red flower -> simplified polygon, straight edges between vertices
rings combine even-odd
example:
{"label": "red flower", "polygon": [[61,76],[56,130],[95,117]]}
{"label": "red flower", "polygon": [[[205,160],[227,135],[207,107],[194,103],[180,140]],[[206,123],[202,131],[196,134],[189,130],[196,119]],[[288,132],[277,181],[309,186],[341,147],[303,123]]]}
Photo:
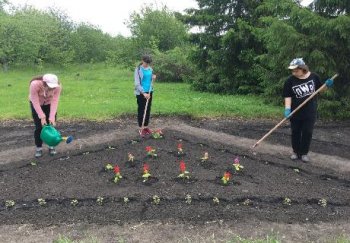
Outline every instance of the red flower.
{"label": "red flower", "polygon": [[147,152],[151,152],[152,151],[152,147],[150,146],[146,146],[146,150]]}
{"label": "red flower", "polygon": [[180,162],[180,169],[181,173],[184,173],[186,170],[186,165],[182,159]]}
{"label": "red flower", "polygon": [[182,150],[182,144],[180,142],[177,147],[179,150]]}
{"label": "red flower", "polygon": [[120,173],[120,169],[118,165],[117,165],[115,166],[114,167],[114,173],[116,174]]}
{"label": "red flower", "polygon": [[225,172],[224,174],[224,178],[227,180],[229,180],[231,177],[231,173],[229,172]]}
{"label": "red flower", "polygon": [[144,164],[143,167],[144,173],[147,173],[149,170],[149,165],[148,164]]}

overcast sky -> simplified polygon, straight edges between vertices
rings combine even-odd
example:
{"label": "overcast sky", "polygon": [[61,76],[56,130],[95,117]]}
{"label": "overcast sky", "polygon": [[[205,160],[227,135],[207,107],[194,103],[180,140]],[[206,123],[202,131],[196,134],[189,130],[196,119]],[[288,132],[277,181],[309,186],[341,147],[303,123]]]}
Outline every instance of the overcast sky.
{"label": "overcast sky", "polygon": [[[166,5],[170,10],[177,11],[184,11],[186,8],[197,7],[197,2],[194,0],[124,0],[120,1],[112,0],[55,0],[9,0],[9,2],[16,6],[22,6],[26,4],[31,5],[38,9],[46,9],[50,7],[56,7],[66,12],[71,19],[75,22],[87,22],[97,26],[104,31],[114,36],[120,34],[127,36],[131,35],[128,29],[124,24],[125,22],[133,11],[139,11],[143,5],[144,6],[152,4],[159,7]],[[312,2],[312,0],[302,0],[306,3]]]}

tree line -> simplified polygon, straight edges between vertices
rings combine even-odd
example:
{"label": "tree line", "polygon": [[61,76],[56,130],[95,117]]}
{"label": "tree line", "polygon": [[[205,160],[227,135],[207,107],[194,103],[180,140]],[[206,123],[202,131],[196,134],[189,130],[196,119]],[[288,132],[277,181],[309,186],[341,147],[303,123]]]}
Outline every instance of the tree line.
{"label": "tree line", "polygon": [[323,117],[350,118],[350,58],[350,1],[316,0],[307,7],[301,6],[299,0],[223,0],[219,1],[197,0],[199,8],[187,10],[184,14],[171,11],[165,7],[160,8],[146,7],[131,14],[127,23],[131,33],[130,37],[119,36],[113,37],[103,32],[97,27],[90,24],[72,22],[66,14],[58,9],[43,11],[27,6],[15,9],[7,7],[11,4],[5,0],[0,0],[0,62],[4,70],[21,65],[40,67],[49,64],[67,66],[78,63],[104,62],[108,65],[124,65],[132,69],[143,53],[153,54],[154,66],[160,81],[190,82],[193,88],[200,91],[231,94],[251,94],[264,96],[267,102],[282,102],[281,91],[284,81],[290,74],[286,68],[291,60],[296,57],[303,57],[312,71],[318,73],[323,80],[339,72],[334,89],[321,96],[320,109]]}

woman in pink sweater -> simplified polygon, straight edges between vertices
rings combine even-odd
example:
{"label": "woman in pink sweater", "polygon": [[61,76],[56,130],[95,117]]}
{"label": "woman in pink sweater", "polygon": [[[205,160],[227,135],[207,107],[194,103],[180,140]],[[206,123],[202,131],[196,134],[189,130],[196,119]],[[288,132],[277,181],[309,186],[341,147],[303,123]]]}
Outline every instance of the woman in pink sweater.
{"label": "woman in pink sweater", "polygon": [[[40,137],[41,130],[43,125],[50,124],[54,126],[56,125],[56,114],[60,95],[61,91],[61,86],[56,75],[52,74],[46,74],[42,76],[34,77],[30,82],[29,99],[32,112],[32,116],[34,120],[35,126],[34,136],[36,148],[35,155],[37,158],[42,156],[42,146],[43,142]],[[49,152],[52,156],[56,154],[55,147],[49,147]]]}

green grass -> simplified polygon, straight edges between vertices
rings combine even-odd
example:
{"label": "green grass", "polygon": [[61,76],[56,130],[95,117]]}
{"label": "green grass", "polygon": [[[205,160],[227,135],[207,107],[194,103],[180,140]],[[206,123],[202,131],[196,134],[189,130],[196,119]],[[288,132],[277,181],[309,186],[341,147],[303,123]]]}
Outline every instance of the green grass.
{"label": "green grass", "polygon": [[[33,70],[19,70],[4,72],[0,72],[0,120],[13,119],[28,119],[31,117],[28,100],[29,81],[32,76],[44,73],[53,73],[57,74],[63,85],[63,90],[60,101],[58,113],[59,118],[74,119],[85,119],[100,120],[114,118],[123,115],[135,115],[137,106],[136,99],[133,93],[133,72],[117,67],[107,67],[101,64],[96,65],[85,65],[77,66],[65,69],[53,68],[47,68],[43,71]],[[189,115],[195,117],[219,117],[217,116],[251,118],[258,117],[262,118],[281,117],[281,112],[282,108],[264,104],[261,98],[256,96],[242,96],[222,95],[192,91],[189,84],[181,83],[155,83],[155,87],[154,98],[152,108],[152,114],[161,115]]]}

